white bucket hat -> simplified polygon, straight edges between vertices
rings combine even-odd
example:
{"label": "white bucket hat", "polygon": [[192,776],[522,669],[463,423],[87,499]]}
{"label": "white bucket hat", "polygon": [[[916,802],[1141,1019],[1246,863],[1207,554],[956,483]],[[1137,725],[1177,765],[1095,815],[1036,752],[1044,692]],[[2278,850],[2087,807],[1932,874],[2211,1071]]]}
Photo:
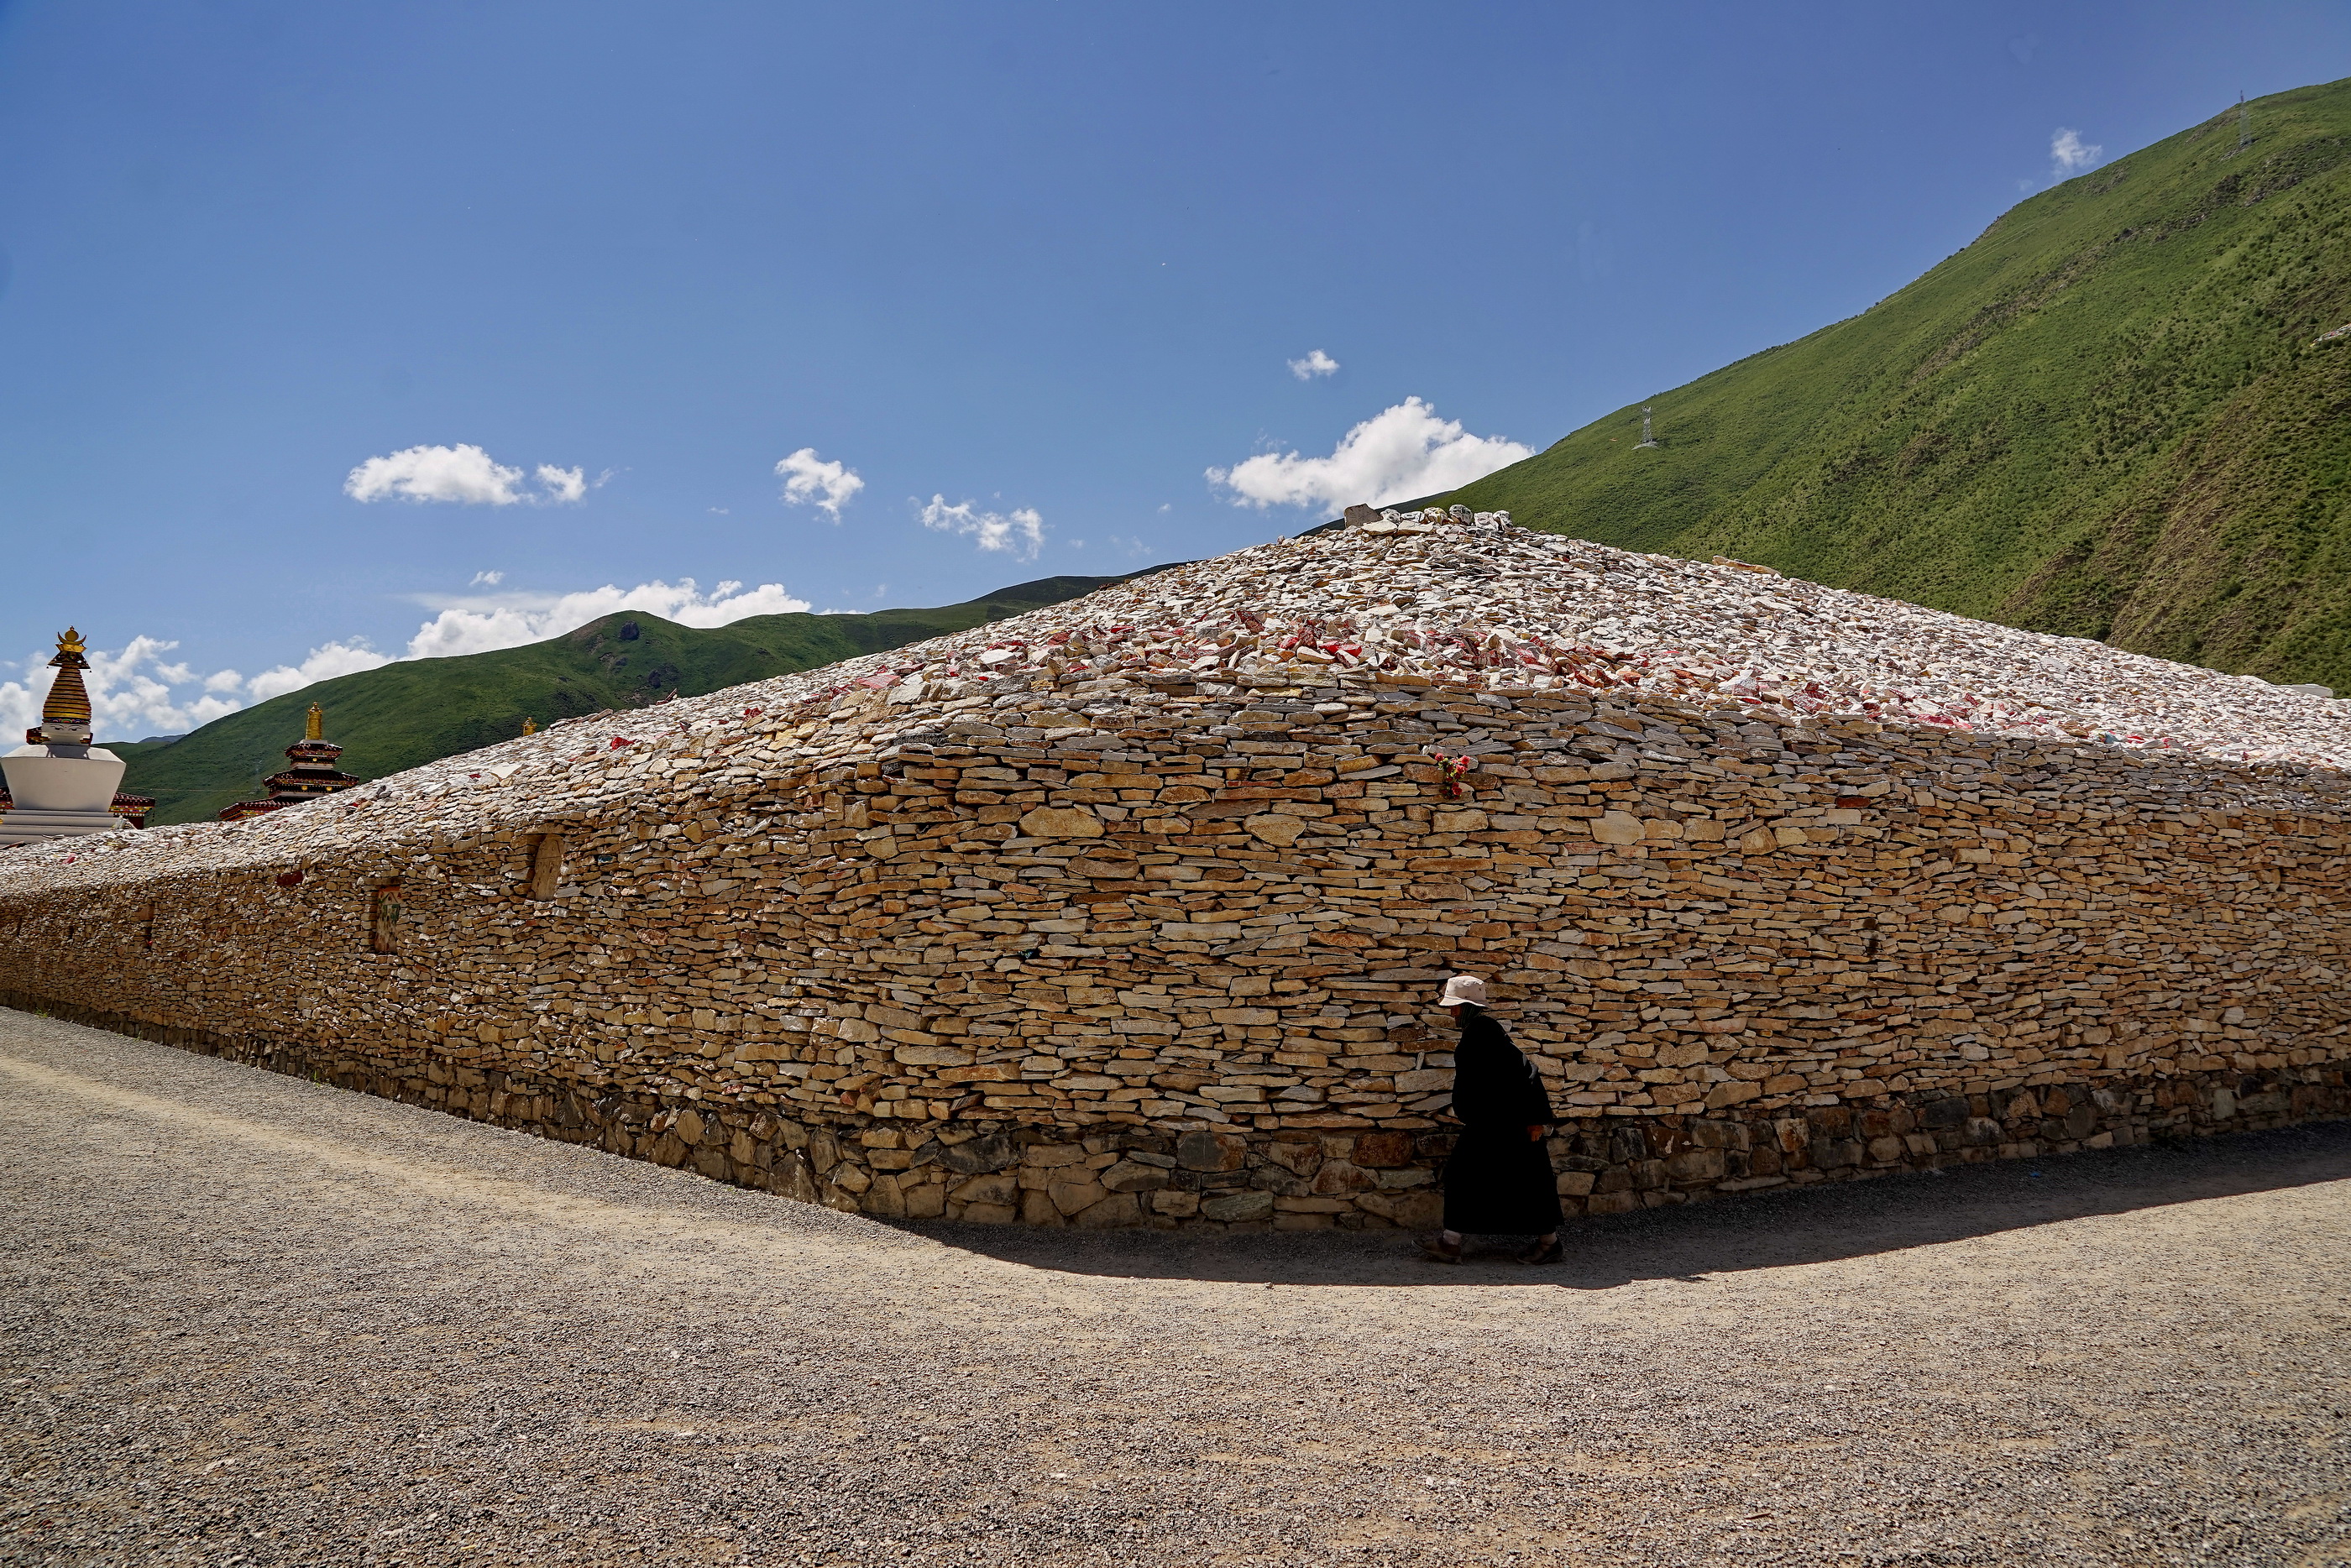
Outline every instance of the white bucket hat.
{"label": "white bucket hat", "polygon": [[1456,975],[1446,982],[1439,1000],[1440,1007],[1466,1003],[1484,1006],[1487,1002],[1486,985],[1481,978],[1467,975]]}

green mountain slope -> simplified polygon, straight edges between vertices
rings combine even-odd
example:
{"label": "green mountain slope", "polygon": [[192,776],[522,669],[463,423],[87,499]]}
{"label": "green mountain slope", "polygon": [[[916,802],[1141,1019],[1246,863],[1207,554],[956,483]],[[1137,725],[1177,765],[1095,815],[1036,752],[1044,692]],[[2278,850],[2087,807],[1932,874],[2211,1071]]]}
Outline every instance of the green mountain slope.
{"label": "green mountain slope", "polygon": [[716,628],[695,629],[642,613],[615,613],[543,643],[475,655],[401,662],[315,684],[216,720],[172,743],[111,745],[128,763],[123,789],[156,798],[154,824],[203,820],[256,790],[261,780],[287,766],[283,750],[303,734],[305,711],[315,701],[326,708],[329,738],[345,745],[342,770],[372,779],[516,736],[526,715],[540,722],[643,704],[674,691],[690,696],[916,642],[1081,596],[1125,578],[1063,576],[1017,585],[956,607],[834,615],[791,614],[751,618]]}
{"label": "green mountain slope", "polygon": [[1723,553],[1833,584],[2273,680],[2351,687],[2351,340],[2313,341],[2351,320],[2351,80],[2282,93],[2250,105],[2248,148],[2231,111],[2018,204],[1965,249],[1868,312],[1655,398],[1660,450],[1637,450],[1640,410],[1630,407],[1569,435],[1545,452],[1440,499],[1510,511],[1521,524],[1631,548],[1702,558]]}

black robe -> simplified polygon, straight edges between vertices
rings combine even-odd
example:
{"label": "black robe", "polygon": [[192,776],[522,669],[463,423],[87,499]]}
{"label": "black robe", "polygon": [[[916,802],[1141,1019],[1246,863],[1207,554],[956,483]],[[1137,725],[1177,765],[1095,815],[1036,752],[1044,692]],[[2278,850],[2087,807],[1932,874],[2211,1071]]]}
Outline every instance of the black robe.
{"label": "black robe", "polygon": [[1533,1066],[1492,1018],[1479,1011],[1467,1016],[1457,1052],[1452,1111],[1464,1127],[1443,1171],[1445,1230],[1481,1234],[1542,1235],[1557,1230],[1562,1214],[1545,1143],[1529,1137],[1529,1127],[1555,1121],[1552,1106]]}

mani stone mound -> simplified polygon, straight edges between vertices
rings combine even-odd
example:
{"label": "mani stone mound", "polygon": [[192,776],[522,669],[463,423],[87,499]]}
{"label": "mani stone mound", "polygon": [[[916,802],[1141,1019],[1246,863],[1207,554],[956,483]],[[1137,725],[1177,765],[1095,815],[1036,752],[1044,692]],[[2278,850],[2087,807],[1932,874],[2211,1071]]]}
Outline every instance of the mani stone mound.
{"label": "mani stone mound", "polygon": [[99,836],[0,856],[1,986],[19,1003],[872,1214],[1091,1226],[1356,1227],[1433,1222],[1451,1037],[1430,1004],[1447,973],[1479,973],[1565,1116],[1550,1148],[1571,1211],[1598,1214],[1728,1192],[2346,1114],[2351,929],[2346,929],[2346,705],[2324,697],[1799,582],[1736,562],[1696,564],[1523,532],[1504,517],[1354,511],[1343,526],[1177,568],[953,637],[694,700],[589,718],[246,821]]}

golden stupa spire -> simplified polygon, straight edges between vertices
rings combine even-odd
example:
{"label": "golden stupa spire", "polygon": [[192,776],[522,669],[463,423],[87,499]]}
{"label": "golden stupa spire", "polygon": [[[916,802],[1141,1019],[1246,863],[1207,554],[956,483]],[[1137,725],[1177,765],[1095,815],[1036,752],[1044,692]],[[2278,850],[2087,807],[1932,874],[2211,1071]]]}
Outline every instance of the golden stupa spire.
{"label": "golden stupa spire", "polygon": [[28,741],[86,745],[90,739],[91,706],[80,672],[89,667],[85,643],[76,628],[71,628],[57,637],[57,654],[48,662],[59,671],[43,705],[41,729],[28,732]]}
{"label": "golden stupa spire", "polygon": [[320,704],[314,701],[308,710],[305,740],[319,741],[323,739],[323,711]]}
{"label": "golden stupa spire", "polygon": [[521,734],[526,737],[533,735],[537,732],[538,729],[534,719],[527,716],[523,722]]}

